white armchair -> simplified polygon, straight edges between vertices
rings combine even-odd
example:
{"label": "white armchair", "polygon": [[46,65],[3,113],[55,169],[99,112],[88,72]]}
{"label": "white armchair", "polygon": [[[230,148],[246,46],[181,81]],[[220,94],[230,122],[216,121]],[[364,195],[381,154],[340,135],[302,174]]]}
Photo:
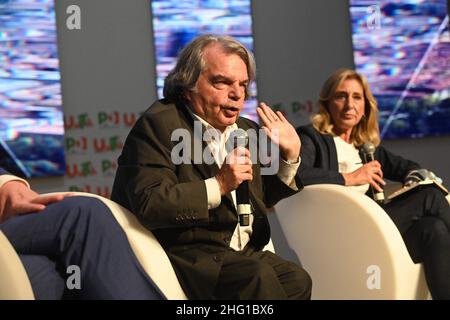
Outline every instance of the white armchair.
{"label": "white armchair", "polygon": [[303,266],[311,275],[313,282],[312,299],[426,299],[430,297],[421,264],[413,264],[399,231],[384,210],[368,197],[343,186],[322,184],[305,187],[303,191],[278,203],[275,208],[280,225],[290,247],[297,255]]}
{"label": "white armchair", "polygon": [[[87,193],[74,193],[77,195],[94,197],[99,199],[107,205],[126,234],[130,244],[138,260],[146,272],[168,299],[185,300],[187,298],[179,283],[169,259],[164,250],[151,232],[141,225],[135,216],[125,208],[114,202],[103,197]],[[0,230],[0,300],[5,299],[15,300],[20,299],[34,299],[32,288],[24,268],[17,254],[12,246]],[[274,251],[271,241],[264,249]]]}
{"label": "white armchair", "polygon": [[31,300],[35,298],[28,278],[25,270],[19,258],[14,249],[7,239],[4,234],[0,230],[0,300]]}

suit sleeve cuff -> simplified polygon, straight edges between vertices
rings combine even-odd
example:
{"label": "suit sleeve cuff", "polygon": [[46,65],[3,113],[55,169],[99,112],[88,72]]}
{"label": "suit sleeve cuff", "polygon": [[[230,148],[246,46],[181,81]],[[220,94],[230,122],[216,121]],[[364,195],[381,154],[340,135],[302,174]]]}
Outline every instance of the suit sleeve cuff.
{"label": "suit sleeve cuff", "polygon": [[283,183],[290,187],[292,189],[296,191],[298,190],[298,188],[294,179],[296,175],[301,162],[301,158],[299,157],[297,161],[295,162],[290,161],[288,162],[281,158],[280,159],[280,165],[279,170],[277,175]]}
{"label": "suit sleeve cuff", "polygon": [[205,182],[206,187],[207,191],[208,207],[208,209],[213,209],[219,206],[221,202],[221,198],[220,187],[215,177],[211,177],[213,178],[206,179]]}
{"label": "suit sleeve cuff", "polygon": [[[1,187],[6,183],[10,181],[18,181],[24,183],[29,189],[30,187],[29,183],[25,180],[15,176],[6,174],[0,176],[0,187]],[[219,192],[220,194],[220,191]]]}

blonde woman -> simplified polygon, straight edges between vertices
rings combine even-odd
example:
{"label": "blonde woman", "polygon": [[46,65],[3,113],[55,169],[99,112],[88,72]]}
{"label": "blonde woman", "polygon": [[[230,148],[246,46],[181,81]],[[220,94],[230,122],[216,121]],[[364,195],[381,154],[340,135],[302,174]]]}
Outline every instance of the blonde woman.
{"label": "blonde woman", "polygon": [[[299,171],[300,177],[305,185],[327,183],[344,185],[369,195],[369,187],[381,192],[385,183],[384,178],[405,183],[421,179],[421,173],[425,171],[417,163],[403,158],[390,152],[380,145],[377,102],[372,95],[366,79],[355,71],[348,69],[340,69],[331,75],[323,85],[318,102],[319,111],[312,119],[312,125],[297,128],[302,143],[301,154],[302,161]],[[430,185],[400,196],[390,203],[381,205],[389,215],[401,233],[414,263],[423,262],[428,286],[434,299],[450,299],[450,207],[442,192]],[[367,142],[371,142],[376,146],[375,159],[363,165],[360,147]]]}

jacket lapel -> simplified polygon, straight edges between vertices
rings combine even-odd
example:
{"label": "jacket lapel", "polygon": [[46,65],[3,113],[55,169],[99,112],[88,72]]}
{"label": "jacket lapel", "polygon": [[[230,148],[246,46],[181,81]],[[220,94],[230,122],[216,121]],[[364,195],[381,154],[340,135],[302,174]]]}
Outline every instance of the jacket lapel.
{"label": "jacket lapel", "polygon": [[189,108],[186,106],[181,106],[177,105],[177,108],[180,115],[180,128],[186,129],[189,133],[191,138],[190,148],[191,162],[193,167],[201,174],[202,178],[206,179],[210,178],[214,176],[218,173],[219,169],[218,165],[213,161],[211,165],[204,162],[203,156],[203,152],[211,152],[205,141],[203,141],[203,135],[205,131],[205,127],[198,121],[194,121],[193,117],[186,108]]}
{"label": "jacket lapel", "polygon": [[338,171],[338,163],[336,147],[332,136],[330,135],[323,135],[326,145],[328,149],[328,153],[324,153],[329,155],[329,160],[328,158],[329,163],[328,163],[330,170],[334,171]]}

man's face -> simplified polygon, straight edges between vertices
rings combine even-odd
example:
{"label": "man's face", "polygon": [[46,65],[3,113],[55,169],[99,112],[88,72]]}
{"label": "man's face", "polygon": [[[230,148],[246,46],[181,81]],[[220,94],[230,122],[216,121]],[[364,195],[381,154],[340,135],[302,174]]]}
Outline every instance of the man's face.
{"label": "man's face", "polygon": [[205,120],[214,127],[222,131],[228,126],[234,124],[243,108],[246,88],[249,82],[247,72],[247,68],[244,62],[238,55],[225,53],[219,44],[215,43],[209,45],[204,48],[204,60],[207,66],[200,75],[195,89],[186,93],[186,97],[190,103],[191,108],[194,113]]}

